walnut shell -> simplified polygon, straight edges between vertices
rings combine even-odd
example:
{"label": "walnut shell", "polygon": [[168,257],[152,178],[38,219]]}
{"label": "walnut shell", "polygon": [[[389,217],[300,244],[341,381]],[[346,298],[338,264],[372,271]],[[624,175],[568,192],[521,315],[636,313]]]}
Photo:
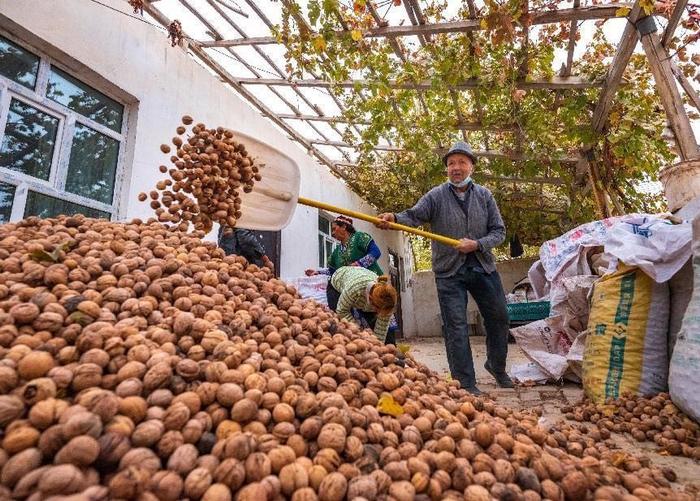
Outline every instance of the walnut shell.
{"label": "walnut shell", "polygon": [[347,433],[345,427],[336,423],[330,423],[323,426],[317,438],[317,442],[320,448],[329,448],[341,453],[345,447],[346,435]]}
{"label": "walnut shell", "polygon": [[192,470],[187,476],[184,483],[184,493],[186,497],[193,499],[197,499],[204,495],[204,494],[210,486],[212,482],[212,474],[205,468],[200,467]]}
{"label": "walnut shell", "polygon": [[301,488],[309,486],[309,478],[306,469],[299,463],[295,462],[284,466],[279,473],[279,478],[281,485],[281,492],[287,496],[291,496],[293,492]]}
{"label": "walnut shell", "polygon": [[54,459],[55,464],[68,463],[83,467],[92,464],[98,457],[100,453],[100,446],[97,440],[90,436],[82,435],[73,438],[61,449],[59,450]]}
{"label": "walnut shell", "polygon": [[0,395],[0,427],[4,427],[8,424],[20,418],[23,414],[25,410],[24,402],[19,398],[13,395]]}
{"label": "walnut shell", "polygon": [[172,471],[157,471],[151,478],[148,486],[150,491],[154,493],[159,500],[164,501],[176,501],[180,498],[184,485],[182,478],[176,473]]}
{"label": "walnut shell", "polygon": [[173,452],[168,461],[167,468],[183,476],[187,474],[196,467],[197,458],[199,454],[197,448],[191,444],[184,444],[179,447]]}
{"label": "walnut shell", "polygon": [[318,488],[318,496],[320,501],[342,501],[345,497],[347,491],[348,483],[345,476],[340,473],[334,472],[327,475],[321,482]]}
{"label": "walnut shell", "polygon": [[[226,486],[222,484],[217,483],[210,486],[204,494],[201,501],[231,501],[232,498],[230,489]],[[238,498],[240,501],[241,497],[239,492]],[[263,490],[264,493],[264,487]]]}
{"label": "walnut shell", "polygon": [[36,448],[29,448],[18,453],[9,458],[2,468],[0,479],[2,485],[13,486],[22,478],[30,472],[40,466],[42,458],[41,452]]}
{"label": "walnut shell", "polygon": [[43,377],[54,367],[55,363],[54,359],[49,352],[41,351],[32,351],[23,357],[19,362],[17,366],[17,370],[20,377],[25,380],[30,380]]}
{"label": "walnut shell", "polygon": [[47,469],[39,481],[38,486],[43,495],[48,496],[56,494],[61,494],[63,495],[76,493],[82,491],[85,487],[85,478],[80,469],[73,465],[67,464],[53,466]]}

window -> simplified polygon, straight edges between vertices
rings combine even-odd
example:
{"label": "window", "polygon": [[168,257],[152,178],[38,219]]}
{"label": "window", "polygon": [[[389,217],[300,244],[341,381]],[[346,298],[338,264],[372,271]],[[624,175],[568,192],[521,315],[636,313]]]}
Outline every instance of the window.
{"label": "window", "polygon": [[117,203],[122,183],[121,176],[128,110],[126,106],[61,68],[49,57],[29,49],[14,41],[0,35],[0,222],[36,215],[43,217],[81,213],[91,217],[113,218],[117,213]]}
{"label": "window", "polygon": [[319,267],[324,268],[328,267],[328,263],[334,247],[337,242],[331,235],[331,227],[332,217],[319,212],[318,221],[319,232],[318,236],[319,254]]}

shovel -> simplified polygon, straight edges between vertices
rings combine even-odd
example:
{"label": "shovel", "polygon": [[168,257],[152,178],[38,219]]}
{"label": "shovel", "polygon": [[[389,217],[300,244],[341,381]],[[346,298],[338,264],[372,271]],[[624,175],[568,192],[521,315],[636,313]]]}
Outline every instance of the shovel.
{"label": "shovel", "polygon": [[[379,218],[299,196],[300,172],[298,165],[288,156],[274,148],[249,136],[237,132],[236,134],[253,158],[262,164],[260,171],[262,179],[255,184],[252,192],[242,195],[242,216],[237,223],[238,227],[266,231],[277,231],[287,226],[290,222],[297,204],[318,208],[376,224],[385,223]],[[396,223],[388,223],[388,228],[418,235],[452,246],[460,244],[458,240]]]}

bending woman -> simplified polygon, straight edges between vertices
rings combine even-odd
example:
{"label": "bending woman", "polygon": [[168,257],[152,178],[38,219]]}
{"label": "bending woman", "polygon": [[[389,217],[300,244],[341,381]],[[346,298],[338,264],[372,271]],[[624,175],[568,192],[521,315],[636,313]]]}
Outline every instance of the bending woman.
{"label": "bending woman", "polygon": [[354,320],[351,309],[356,309],[370,326],[373,330],[376,337],[387,344],[395,344],[394,333],[392,329],[391,335],[387,336],[390,320],[397,303],[397,291],[389,282],[389,277],[385,275],[379,276],[366,268],[346,266],[338,269],[331,278],[331,284],[340,294],[336,311],[340,317],[350,321]]}

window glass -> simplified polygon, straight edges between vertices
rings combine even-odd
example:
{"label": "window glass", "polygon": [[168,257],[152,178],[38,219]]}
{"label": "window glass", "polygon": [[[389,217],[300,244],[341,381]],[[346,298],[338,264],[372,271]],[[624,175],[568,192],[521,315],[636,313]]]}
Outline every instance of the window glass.
{"label": "window glass", "polygon": [[15,190],[15,186],[11,185],[7,183],[0,182],[0,224],[9,222],[11,213]]}
{"label": "window glass", "polygon": [[51,67],[49,78],[47,93],[48,98],[63,105],[76,112],[118,132],[121,132],[123,112],[123,106],[115,101],[55,67]]}
{"label": "window glass", "polygon": [[325,234],[330,235],[330,222],[325,218],[319,215],[319,231]]}
{"label": "window glass", "polygon": [[35,88],[39,65],[39,57],[8,40],[0,36],[0,75],[31,89]]}
{"label": "window glass", "polygon": [[18,100],[13,98],[10,103],[4,137],[0,149],[0,166],[15,170],[34,177],[45,180],[49,179],[52,159],[60,119],[54,117]]}
{"label": "window glass", "polygon": [[59,215],[69,215],[82,214],[88,217],[101,218],[110,218],[109,213],[42,194],[37,192],[29,191],[24,213],[24,217],[35,216],[46,218],[55,217]]}
{"label": "window glass", "polygon": [[70,192],[108,204],[112,203],[119,148],[119,142],[81,124],[76,124],[72,145],[65,189]]}

